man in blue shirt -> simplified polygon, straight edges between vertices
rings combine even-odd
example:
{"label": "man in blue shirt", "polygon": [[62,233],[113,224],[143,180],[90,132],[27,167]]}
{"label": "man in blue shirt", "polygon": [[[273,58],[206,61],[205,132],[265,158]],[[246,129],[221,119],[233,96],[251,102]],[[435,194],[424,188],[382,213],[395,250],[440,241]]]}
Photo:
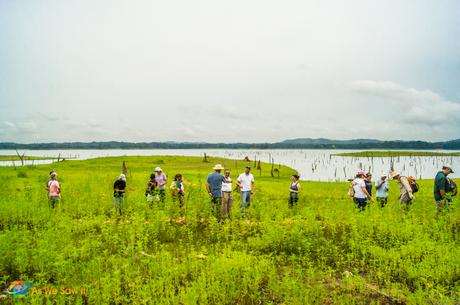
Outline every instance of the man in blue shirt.
{"label": "man in blue shirt", "polygon": [[376,189],[376,198],[382,208],[387,204],[387,200],[389,188],[389,183],[387,179],[387,175],[385,173],[381,175],[380,179],[376,181],[375,185]]}
{"label": "man in blue shirt", "polygon": [[211,208],[214,214],[220,222],[221,218],[222,200],[222,184],[225,179],[221,172],[224,168],[219,164],[213,167],[214,172],[208,175],[206,183],[206,188],[211,199]]}

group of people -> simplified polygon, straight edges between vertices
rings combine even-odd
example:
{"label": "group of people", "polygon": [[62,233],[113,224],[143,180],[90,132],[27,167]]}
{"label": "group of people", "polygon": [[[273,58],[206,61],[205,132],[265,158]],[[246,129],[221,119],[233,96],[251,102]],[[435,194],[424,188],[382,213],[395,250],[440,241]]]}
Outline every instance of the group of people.
{"label": "group of people", "polygon": [[[402,210],[408,211],[414,199],[414,193],[418,192],[419,186],[413,176],[404,176],[396,171],[391,171],[389,174],[383,173],[375,183],[376,193],[376,200],[382,209],[388,203],[389,183],[388,178],[397,181],[399,189],[399,203]],[[457,195],[457,187],[454,181],[448,178],[449,174],[453,173],[452,166],[448,165],[444,165],[441,170],[436,175],[434,183],[434,196],[438,210],[441,211],[448,206],[452,201],[452,197]],[[361,169],[351,181],[349,190],[349,194],[353,199],[357,208],[363,212],[369,204],[368,200],[372,202],[374,201],[372,192],[373,188],[372,178],[372,174],[364,171]]]}
{"label": "group of people", "polygon": [[[229,217],[233,204],[233,191],[235,190],[241,193],[241,202],[240,209],[243,217],[251,203],[251,198],[255,191],[255,180],[250,166],[245,166],[245,171],[237,177],[234,189],[230,170],[224,168],[220,163],[213,167],[213,172],[208,175],[205,184],[210,199],[211,209],[217,219],[222,220]],[[414,177],[410,176],[406,177],[396,171],[392,171],[388,174],[384,173],[375,181],[376,200],[382,209],[388,203],[389,179],[396,180],[399,188],[399,201],[401,209],[408,211],[414,199],[414,193],[418,192],[419,187]],[[454,181],[447,176],[453,172],[451,165],[444,165],[434,178],[434,197],[438,210],[441,211],[450,205],[453,196],[457,195],[457,187]],[[350,181],[349,193],[359,211],[364,211],[369,205],[369,201],[373,202],[373,189],[372,174],[361,170]],[[167,176],[160,167],[156,167],[150,176],[145,193],[146,199],[152,206],[155,201],[163,205],[166,197],[166,190]],[[126,174],[120,174],[113,186],[114,208],[121,216],[125,199],[126,185]],[[46,183],[50,207],[55,208],[61,198],[61,190],[56,171],[51,171],[49,179]],[[185,189],[182,174],[176,174],[170,186],[171,195],[173,202],[178,202],[180,208],[184,206]],[[291,175],[291,183],[289,189],[289,207],[291,208],[297,205],[300,191],[299,174]]]}

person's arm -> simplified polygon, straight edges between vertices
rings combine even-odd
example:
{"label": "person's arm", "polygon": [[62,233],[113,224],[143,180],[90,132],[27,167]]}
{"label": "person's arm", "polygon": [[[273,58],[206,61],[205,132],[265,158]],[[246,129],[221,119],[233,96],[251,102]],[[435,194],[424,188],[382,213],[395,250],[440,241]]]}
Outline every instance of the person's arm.
{"label": "person's arm", "polygon": [[251,192],[254,193],[255,191],[255,183],[254,179],[252,179],[251,184]]}
{"label": "person's arm", "polygon": [[212,193],[210,188],[209,179],[209,175],[205,183],[206,189],[208,193],[209,196],[212,196]]}
{"label": "person's arm", "polygon": [[[375,185],[375,186],[377,190],[381,188],[385,183],[385,181],[379,180]],[[378,183],[381,182],[380,184]]]}
{"label": "person's arm", "polygon": [[442,177],[438,183],[438,187],[441,198],[444,198],[446,194],[445,187],[447,181],[445,180],[448,180],[444,177]]}
{"label": "person's arm", "polygon": [[240,176],[237,178],[236,185],[241,188],[242,187],[241,183]]}
{"label": "person's arm", "polygon": [[360,188],[362,189],[362,190],[368,198],[372,201],[373,201],[372,195],[371,197],[367,190],[365,186]]}

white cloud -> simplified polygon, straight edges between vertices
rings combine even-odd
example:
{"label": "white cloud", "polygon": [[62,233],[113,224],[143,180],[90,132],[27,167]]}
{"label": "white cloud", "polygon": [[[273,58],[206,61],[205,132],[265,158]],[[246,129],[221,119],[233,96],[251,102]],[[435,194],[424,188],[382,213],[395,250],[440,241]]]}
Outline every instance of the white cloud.
{"label": "white cloud", "polygon": [[382,108],[389,108],[391,116],[395,122],[409,123],[415,125],[426,125],[430,126],[443,125],[454,125],[458,126],[460,123],[460,104],[445,99],[438,94],[429,90],[418,90],[414,88],[408,88],[393,82],[381,82],[369,80],[361,80],[350,83],[351,90],[358,94],[380,98],[382,102]]}

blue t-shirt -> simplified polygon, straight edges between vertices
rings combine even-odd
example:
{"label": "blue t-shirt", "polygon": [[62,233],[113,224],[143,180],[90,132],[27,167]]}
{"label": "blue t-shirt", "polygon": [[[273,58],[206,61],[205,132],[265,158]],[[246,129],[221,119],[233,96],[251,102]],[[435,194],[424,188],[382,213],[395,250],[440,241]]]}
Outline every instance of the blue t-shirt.
{"label": "blue t-shirt", "polygon": [[222,196],[222,183],[224,180],[224,176],[216,172],[209,174],[207,178],[207,183],[209,184],[213,197],[221,198]]}
{"label": "blue t-shirt", "polygon": [[[385,180],[383,183],[382,179],[380,179],[375,183],[376,187],[376,197],[380,197],[385,198],[388,196],[389,183],[388,180]],[[378,190],[377,187],[378,185],[382,185],[381,186]]]}

